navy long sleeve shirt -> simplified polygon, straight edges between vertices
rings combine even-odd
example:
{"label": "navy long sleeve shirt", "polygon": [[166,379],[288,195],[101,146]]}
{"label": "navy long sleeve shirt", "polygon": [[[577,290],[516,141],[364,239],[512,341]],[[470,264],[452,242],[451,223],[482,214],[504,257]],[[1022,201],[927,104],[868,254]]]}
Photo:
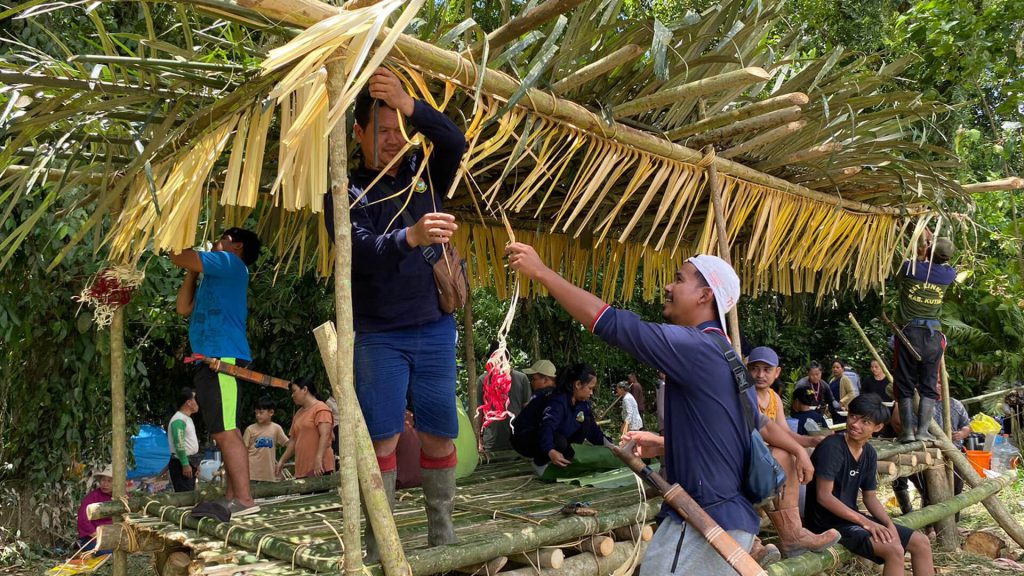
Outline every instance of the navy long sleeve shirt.
{"label": "navy long sleeve shirt", "polygon": [[[378,184],[366,189],[380,173],[361,166],[349,174],[349,193],[351,202],[362,196],[350,212],[352,224],[352,285],[354,325],[356,332],[378,332],[413,327],[437,321],[442,316],[432,269],[419,248],[412,248],[406,240],[406,226],[398,208],[408,200],[405,210],[416,222],[425,214],[442,210],[442,200],[452,185],[466,147],[465,137],[451,120],[427,104],[417,100],[409,124],[423,134],[433,145],[433,151],[419,180],[414,184],[413,180],[423,160],[422,150],[401,160],[397,175],[381,175]],[[325,224],[333,242],[333,196],[328,192],[325,199]],[[398,198],[398,205],[384,198],[408,188],[407,192]],[[440,246],[434,245],[434,253],[440,255]]]}
{"label": "navy long sleeve shirt", "polygon": [[572,404],[570,396],[564,393],[557,393],[550,396],[544,411],[540,429],[540,454],[546,454],[555,447],[554,440],[556,434],[563,437],[574,443],[581,443],[584,439],[597,446],[603,446],[604,435],[596,422],[590,403],[586,401],[580,401]]}

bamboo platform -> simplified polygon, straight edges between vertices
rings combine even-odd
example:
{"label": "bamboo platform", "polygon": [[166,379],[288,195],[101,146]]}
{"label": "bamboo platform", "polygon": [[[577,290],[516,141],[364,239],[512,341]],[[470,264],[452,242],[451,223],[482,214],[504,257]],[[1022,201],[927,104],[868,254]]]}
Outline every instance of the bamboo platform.
{"label": "bamboo platform", "polygon": [[[421,489],[398,490],[394,514],[398,532],[415,576],[460,570],[482,574],[493,573],[511,559],[508,568],[530,567],[531,561],[516,555],[552,548],[560,549],[567,565],[574,555],[596,553],[585,550],[592,536],[620,537],[616,550],[628,544],[637,549],[636,558],[642,550],[639,542],[622,541],[623,532],[629,539],[631,526],[649,524],[660,506],[660,497],[649,500],[636,488],[602,488],[564,483],[544,483],[535,478],[528,461],[517,460],[482,464],[472,476],[459,481],[454,518],[459,544],[428,549],[426,541],[426,522]],[[339,573],[344,552],[340,536],[342,529],[342,506],[336,491],[326,493],[284,496],[260,501],[261,512],[224,523],[204,519],[198,525],[186,515],[188,508],[152,503],[124,517],[134,542],[147,541],[150,549],[162,550],[187,549],[193,554],[188,574],[259,574],[292,575]],[[565,515],[559,510],[571,502],[586,502],[599,513],[595,516]],[[379,565],[366,567],[370,573],[383,574]],[[290,544],[290,548],[277,545],[281,541]]]}

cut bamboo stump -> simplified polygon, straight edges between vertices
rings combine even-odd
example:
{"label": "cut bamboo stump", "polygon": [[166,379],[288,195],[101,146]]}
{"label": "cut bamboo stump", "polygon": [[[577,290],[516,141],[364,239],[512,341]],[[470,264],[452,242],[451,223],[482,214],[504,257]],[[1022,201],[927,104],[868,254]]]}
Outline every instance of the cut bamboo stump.
{"label": "cut bamboo stump", "polygon": [[[927,489],[929,504],[944,502],[953,496],[952,484],[948,481],[945,468],[941,462],[936,466],[926,469],[923,474]],[[953,551],[959,547],[959,538],[954,514],[939,519],[933,524],[936,531],[936,547],[943,551]]]}
{"label": "cut bamboo stump", "polygon": [[125,530],[122,523],[114,523],[97,527],[95,548],[99,550],[121,550],[127,553],[146,552],[153,552],[165,548],[165,542],[152,533],[147,531]]}
{"label": "cut bamboo stump", "polygon": [[615,540],[607,536],[596,535],[585,539],[574,547],[575,550],[582,552],[590,552],[602,557],[610,555],[614,548]]}
{"label": "cut bamboo stump", "polygon": [[638,540],[646,542],[650,541],[653,536],[654,531],[652,525],[644,525],[641,527],[635,524],[627,527],[616,528],[613,532],[615,539],[619,541],[636,541]]}
{"label": "cut bamboo stump", "polygon": [[454,569],[454,572],[474,576],[492,576],[498,573],[505,566],[508,561],[507,556],[500,556],[486,562],[473,564]]}
{"label": "cut bamboo stump", "polygon": [[899,478],[903,478],[924,472],[935,466],[921,463],[914,466],[898,466],[896,473],[891,475],[887,474],[877,474],[877,480],[880,483],[886,483],[891,482]]}
{"label": "cut bamboo stump", "polygon": [[557,570],[561,568],[565,560],[564,552],[560,548],[548,547],[529,552],[516,554],[507,557],[509,561],[514,563],[542,569],[552,569]]}
{"label": "cut bamboo stump", "polygon": [[1002,552],[1006,547],[1006,542],[994,534],[983,531],[975,531],[968,535],[963,546],[963,552],[994,558],[999,558]]}
{"label": "cut bamboo stump", "polygon": [[917,466],[919,461],[916,453],[908,453],[906,454],[902,454],[894,455],[890,460],[895,463],[899,466],[908,466],[912,467]]}
{"label": "cut bamboo stump", "polygon": [[187,553],[179,551],[170,554],[164,564],[161,572],[162,576],[188,576],[189,572],[189,566],[191,563],[191,558]]}
{"label": "cut bamboo stump", "polygon": [[[959,511],[993,496],[1010,483],[1010,478],[991,478],[980,483],[974,488],[946,501],[932,505],[893,519],[895,523],[915,529],[919,529],[932,523],[942,517],[952,516]],[[817,573],[834,571],[844,562],[851,560],[853,556],[846,548],[837,545],[828,550],[817,553],[809,552],[794,558],[775,563],[766,568],[769,576],[810,576]]]}
{"label": "cut bamboo stump", "polygon": [[530,567],[502,572],[500,576],[606,576],[610,574],[628,574],[632,572],[631,568],[639,564],[646,550],[647,542],[642,541],[638,543],[626,542],[615,542],[613,553],[604,557],[599,557],[591,553],[583,553],[567,558],[561,569],[546,569],[536,570]]}
{"label": "cut bamboo stump", "polygon": [[880,476],[895,476],[898,471],[898,466],[895,462],[884,460],[878,460],[877,465],[877,474]]}

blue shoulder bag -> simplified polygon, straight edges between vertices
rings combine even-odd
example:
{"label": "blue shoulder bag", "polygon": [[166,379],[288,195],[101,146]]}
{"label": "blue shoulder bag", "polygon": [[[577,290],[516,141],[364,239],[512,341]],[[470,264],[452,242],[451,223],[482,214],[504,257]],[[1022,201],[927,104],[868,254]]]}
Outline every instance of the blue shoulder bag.
{"label": "blue shoulder bag", "polygon": [[787,476],[774,457],[769,446],[765,442],[756,426],[752,405],[747,392],[753,385],[748,373],[733,348],[724,338],[713,338],[729,363],[737,388],[746,426],[750,432],[751,444],[745,477],[742,486],[745,496],[756,506],[776,496],[785,482]]}

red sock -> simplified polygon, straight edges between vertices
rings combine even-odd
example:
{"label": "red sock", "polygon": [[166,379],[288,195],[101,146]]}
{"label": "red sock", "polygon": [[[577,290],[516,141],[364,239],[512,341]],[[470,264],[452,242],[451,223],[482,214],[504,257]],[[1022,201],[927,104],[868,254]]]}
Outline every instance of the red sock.
{"label": "red sock", "polygon": [[457,463],[457,450],[453,447],[451,453],[447,456],[439,458],[432,458],[428,456],[421,450],[420,459],[420,466],[424,469],[443,469],[455,467]]}
{"label": "red sock", "polygon": [[382,456],[378,455],[376,458],[381,472],[383,473],[396,471],[397,467],[397,451],[393,451],[388,455]]}

